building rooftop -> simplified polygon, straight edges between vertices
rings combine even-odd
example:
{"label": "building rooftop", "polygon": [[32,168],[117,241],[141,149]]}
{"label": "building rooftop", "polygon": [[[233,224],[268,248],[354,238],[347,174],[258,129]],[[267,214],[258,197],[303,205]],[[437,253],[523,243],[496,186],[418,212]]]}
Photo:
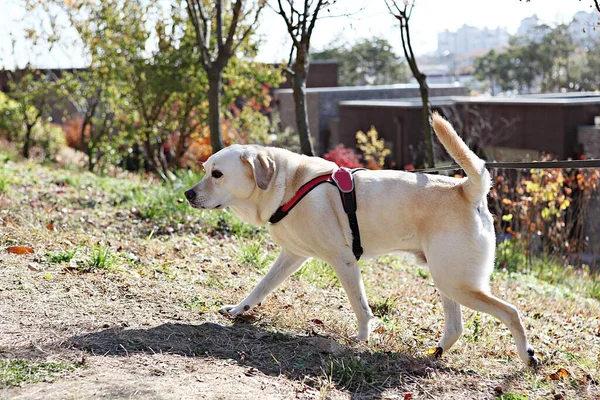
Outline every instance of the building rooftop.
{"label": "building rooftop", "polygon": [[[417,83],[410,83],[406,84],[381,85],[365,86],[350,86],[328,87],[307,88],[306,93],[318,93],[341,92],[348,92],[371,91],[383,90],[412,89],[418,89],[419,87]],[[451,84],[429,84],[429,88],[453,88],[460,87],[463,85]],[[292,93],[292,89],[288,88],[283,89],[276,89],[275,92],[282,93]]]}
{"label": "building rooftop", "polygon": [[[570,93],[559,93],[528,95],[523,95],[510,97],[462,96],[438,97],[430,97],[431,105],[435,107],[451,105],[455,103],[488,104],[509,104],[532,105],[561,105],[565,106],[595,104],[600,104],[600,92],[574,92]],[[380,100],[356,100],[340,102],[340,105],[347,106],[401,107],[406,108],[421,107],[421,98],[415,98],[394,99]]]}

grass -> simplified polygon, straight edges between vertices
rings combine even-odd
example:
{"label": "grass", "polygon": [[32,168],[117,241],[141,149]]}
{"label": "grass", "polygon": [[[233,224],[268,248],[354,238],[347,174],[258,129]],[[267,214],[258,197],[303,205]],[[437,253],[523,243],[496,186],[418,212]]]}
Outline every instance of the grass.
{"label": "grass", "polygon": [[243,264],[249,265],[260,270],[264,270],[268,265],[272,259],[268,254],[263,248],[262,241],[258,240],[248,242],[243,242],[239,247],[238,255],[237,259],[238,263]]}
{"label": "grass", "polygon": [[[492,292],[519,308],[530,338],[543,364],[539,371],[526,370],[520,363],[509,331],[492,317],[464,309],[465,335],[439,360],[433,360],[422,353],[436,344],[443,330],[443,315],[439,295],[426,268],[392,255],[360,263],[372,311],[380,320],[369,344],[353,342],[357,324],[347,298],[331,266],[321,261],[312,259],[244,318],[228,319],[217,312],[222,305],[241,302],[264,274],[278,252],[265,230],[242,223],[229,212],[192,210],[182,199],[182,191],[199,178],[186,172],[174,184],[165,184],[146,176],[125,174],[115,177],[101,177],[75,170],[54,169],[28,162],[8,161],[0,167],[0,175],[9,185],[8,194],[0,196],[0,307],[2,318],[0,354],[22,359],[21,354],[62,359],[90,358],[85,378],[59,379],[63,370],[58,367],[52,389],[70,385],[89,385],[98,375],[115,385],[127,379],[161,394],[164,387],[152,386],[167,381],[178,391],[178,382],[218,374],[236,382],[227,390],[253,397],[251,380],[265,380],[264,397],[294,397],[299,390],[307,397],[403,398],[409,392],[416,398],[553,398],[556,393],[568,398],[594,398],[599,391],[600,369],[597,341],[600,307],[597,276],[586,270],[561,267],[544,259],[523,268],[501,268],[492,275]],[[27,396],[53,367],[40,363],[9,364],[2,364],[4,376],[28,376],[33,379],[10,378],[10,386],[23,385],[15,395]],[[6,253],[3,247],[25,243],[35,248],[35,254],[19,256]],[[568,370],[571,376],[557,381],[548,378],[560,368]],[[271,382],[282,392],[268,392]],[[40,253],[44,266],[37,265]],[[517,255],[511,264],[521,263]]]}
{"label": "grass", "polygon": [[397,299],[396,297],[388,297],[383,300],[376,300],[370,303],[371,310],[375,316],[381,318],[385,317],[389,317],[396,305]]}
{"label": "grass", "polygon": [[46,362],[37,363],[24,360],[0,360],[0,387],[5,386],[18,386],[27,383],[33,383],[42,381],[64,372],[74,371],[75,366],[62,363]]}
{"label": "grass", "polygon": [[539,279],[554,285],[563,286],[589,297],[600,300],[600,271],[592,271],[587,265],[577,269],[572,266],[565,266],[552,256],[540,256],[532,258],[528,258],[524,253],[524,248],[514,241],[506,240],[499,244],[497,251],[497,264],[502,265],[504,270],[534,276]]}
{"label": "grass", "polygon": [[75,256],[78,250],[74,249],[70,249],[68,250],[53,251],[47,254],[46,261],[50,264],[56,264],[67,263],[71,261]]}
{"label": "grass", "polygon": [[89,256],[78,265],[78,271],[86,273],[95,272],[102,270],[108,271],[114,269],[116,265],[117,258],[114,252],[110,247],[103,245],[98,245],[93,247]]}
{"label": "grass", "polygon": [[305,280],[321,288],[334,287],[342,287],[332,268],[326,263],[317,259],[311,259],[303,265],[301,269],[293,275],[298,279]]}
{"label": "grass", "polygon": [[7,193],[9,185],[9,183],[7,179],[5,177],[1,176],[0,177],[0,193]]}
{"label": "grass", "polygon": [[348,390],[355,392],[363,391],[366,389],[375,388],[383,384],[383,377],[378,372],[377,366],[365,361],[359,357],[349,357],[347,358],[341,358],[331,359],[330,364],[329,373],[332,381]]}

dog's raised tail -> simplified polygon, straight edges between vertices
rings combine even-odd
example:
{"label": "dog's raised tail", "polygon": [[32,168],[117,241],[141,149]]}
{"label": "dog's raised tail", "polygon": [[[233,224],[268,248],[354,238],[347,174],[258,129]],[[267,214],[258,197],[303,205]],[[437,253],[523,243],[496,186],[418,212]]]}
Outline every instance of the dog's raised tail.
{"label": "dog's raised tail", "polygon": [[464,185],[465,193],[472,202],[477,203],[488,193],[491,185],[490,177],[489,173],[485,167],[485,162],[474,153],[457,134],[452,125],[437,113],[434,113],[431,118],[431,123],[438,138],[446,150],[465,172],[468,178]]}

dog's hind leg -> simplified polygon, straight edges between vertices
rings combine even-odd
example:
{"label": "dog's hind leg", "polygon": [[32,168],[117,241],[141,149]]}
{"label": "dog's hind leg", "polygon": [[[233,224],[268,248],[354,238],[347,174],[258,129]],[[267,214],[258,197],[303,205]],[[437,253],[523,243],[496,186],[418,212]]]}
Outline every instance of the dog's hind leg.
{"label": "dog's hind leg", "polygon": [[442,293],[440,293],[443,306],[445,321],[445,327],[443,335],[437,346],[435,354],[437,357],[441,356],[443,352],[448,351],[460,337],[463,331],[463,326],[462,313],[460,304],[450,299]]}
{"label": "dog's hind leg", "polygon": [[348,297],[353,310],[357,318],[358,328],[358,332],[356,339],[362,341],[368,341],[370,333],[370,324],[374,317],[369,306],[359,266],[351,252],[348,256],[344,257],[343,255],[325,260],[332,266]]}
{"label": "dog's hind leg", "polygon": [[276,261],[268,272],[246,298],[236,305],[226,305],[219,310],[220,313],[234,316],[242,314],[246,311],[262,302],[266,296],[270,293],[284,281],[288,277],[294,272],[300,268],[302,264],[306,261],[307,257],[297,255],[290,252],[283,247]]}
{"label": "dog's hind leg", "polygon": [[454,300],[469,308],[489,314],[495,317],[501,321],[508,327],[512,334],[516,343],[519,356],[526,364],[535,367],[539,363],[537,359],[534,355],[534,351],[527,341],[525,330],[518,311],[514,306],[506,302],[495,297],[486,291],[480,290],[470,290],[465,288],[457,289],[445,292]]}

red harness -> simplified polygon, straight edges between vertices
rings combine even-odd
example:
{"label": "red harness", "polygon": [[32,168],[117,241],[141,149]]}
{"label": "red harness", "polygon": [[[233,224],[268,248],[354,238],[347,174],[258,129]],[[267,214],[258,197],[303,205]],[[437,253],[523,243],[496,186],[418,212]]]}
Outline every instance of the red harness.
{"label": "red harness", "polygon": [[348,216],[349,222],[353,237],[352,249],[357,260],[359,260],[363,252],[360,239],[360,234],[356,214],[356,195],[353,174],[360,170],[364,170],[364,168],[359,168],[351,170],[342,167],[331,174],[319,176],[304,184],[290,200],[278,208],[268,221],[273,224],[282,220],[295,206],[305,196],[312,190],[319,185],[326,182],[334,185],[338,188],[345,211]]}

